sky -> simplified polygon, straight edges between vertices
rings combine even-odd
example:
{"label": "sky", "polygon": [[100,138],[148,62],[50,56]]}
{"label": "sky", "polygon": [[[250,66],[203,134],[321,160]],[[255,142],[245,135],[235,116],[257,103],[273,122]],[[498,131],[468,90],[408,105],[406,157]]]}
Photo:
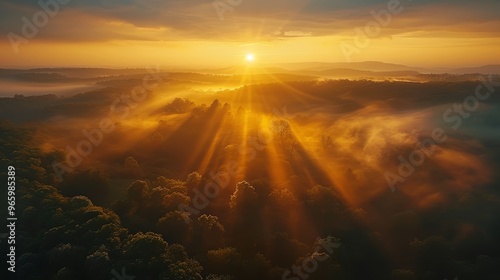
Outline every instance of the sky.
{"label": "sky", "polygon": [[1,0],[0,5],[0,67],[42,67],[73,66],[96,67],[150,67],[154,65],[165,67],[226,67],[243,63],[247,54],[252,53],[255,57],[254,64],[292,62],[344,62],[379,61],[425,67],[461,67],[500,64],[500,0],[481,0],[477,1],[453,0],[432,1],[428,0],[240,0],[48,0]]}

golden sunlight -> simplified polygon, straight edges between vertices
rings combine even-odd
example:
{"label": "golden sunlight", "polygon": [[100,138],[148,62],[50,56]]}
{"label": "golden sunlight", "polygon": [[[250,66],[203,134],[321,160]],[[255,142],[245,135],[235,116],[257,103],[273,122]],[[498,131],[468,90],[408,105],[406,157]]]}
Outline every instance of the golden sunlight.
{"label": "golden sunlight", "polygon": [[0,29],[5,36],[0,41],[0,179],[8,187],[0,207],[9,211],[8,270],[23,275],[22,279],[97,279],[122,278],[153,279],[345,279],[400,280],[411,279],[500,279],[500,218],[500,178],[500,106],[500,54],[500,0],[450,1],[334,1],[312,0],[247,1],[237,0],[183,1],[175,0],[85,1],[40,0],[29,1],[0,1]]}
{"label": "golden sunlight", "polygon": [[252,62],[256,59],[255,58],[254,54],[250,53],[249,52],[246,56],[246,61],[248,62]]}

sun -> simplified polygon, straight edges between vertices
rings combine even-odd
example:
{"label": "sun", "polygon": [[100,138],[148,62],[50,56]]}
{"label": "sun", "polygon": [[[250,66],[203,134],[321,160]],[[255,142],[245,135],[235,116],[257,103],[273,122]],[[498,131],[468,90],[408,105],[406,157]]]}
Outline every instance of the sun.
{"label": "sun", "polygon": [[256,59],[255,58],[254,54],[250,53],[249,52],[246,56],[246,61],[251,62],[252,62]]}

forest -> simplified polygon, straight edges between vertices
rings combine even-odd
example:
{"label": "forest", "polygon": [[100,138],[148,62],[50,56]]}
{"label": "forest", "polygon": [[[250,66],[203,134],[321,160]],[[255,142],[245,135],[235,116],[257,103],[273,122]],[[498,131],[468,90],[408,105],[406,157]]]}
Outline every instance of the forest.
{"label": "forest", "polygon": [[[0,97],[0,176],[6,179],[9,165],[15,167],[17,228],[16,239],[16,270],[18,279],[169,279],[173,280],[318,279],[387,279],[391,280],[500,279],[500,220],[496,215],[500,210],[500,147],[498,129],[500,98],[496,92],[498,76],[474,78],[470,76],[430,78],[426,81],[320,80],[294,75],[278,78],[256,74],[240,87],[235,85],[238,78],[219,74],[183,73],[160,73],[151,88],[145,86],[143,77],[148,72],[132,69],[121,72],[85,76],[90,70],[82,69],[74,79],[68,76],[76,70],[55,74],[10,74],[17,79],[39,83],[80,83],[82,78],[92,80],[98,87],[77,94]],[[434,144],[432,152],[406,177],[397,172],[426,138],[432,138],[434,129],[441,129],[447,140]],[[386,172],[405,178],[389,188]],[[7,233],[4,227],[0,241],[1,252],[8,252]],[[492,95],[474,95],[479,84]],[[470,96],[483,96],[476,108]],[[2,209],[8,209],[5,194],[2,198]],[[3,253],[4,264],[10,258]]]}

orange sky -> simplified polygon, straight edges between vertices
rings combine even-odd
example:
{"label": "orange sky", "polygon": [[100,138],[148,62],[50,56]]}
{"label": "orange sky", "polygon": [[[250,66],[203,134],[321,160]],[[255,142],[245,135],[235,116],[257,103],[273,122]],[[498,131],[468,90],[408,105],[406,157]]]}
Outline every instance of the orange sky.
{"label": "orange sky", "polygon": [[[242,0],[221,17],[211,1],[167,1],[149,0],[141,1],[95,0],[84,3],[61,0],[56,12],[49,16],[35,1],[25,0],[13,3],[1,2],[0,7],[0,29],[4,35],[0,45],[0,67],[58,66],[143,67],[158,64],[164,67],[225,67],[243,62],[247,53],[255,53],[255,64],[262,63],[316,61],[323,62],[380,61],[427,67],[455,67],[500,64],[500,16],[496,11],[500,10],[500,1],[483,0],[472,3],[468,1],[419,1],[415,3],[401,0],[343,1],[296,0],[292,1],[279,0],[274,2]],[[46,24],[40,24],[32,39],[22,32],[27,20],[32,23],[36,14],[40,23],[46,15]],[[377,21],[372,14],[380,14],[379,27],[364,29]],[[226,3],[239,2],[235,0]]]}

